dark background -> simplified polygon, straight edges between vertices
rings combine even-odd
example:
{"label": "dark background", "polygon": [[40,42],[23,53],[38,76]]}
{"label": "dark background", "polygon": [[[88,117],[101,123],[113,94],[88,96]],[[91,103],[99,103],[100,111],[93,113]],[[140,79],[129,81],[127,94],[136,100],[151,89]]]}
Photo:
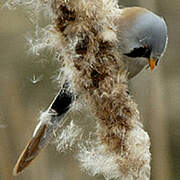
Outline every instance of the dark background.
{"label": "dark background", "polygon": [[[34,180],[38,179],[47,180],[95,180],[93,179],[102,180],[104,177],[90,177],[80,170],[77,161],[74,161],[72,156],[67,153],[58,153],[53,145],[48,146],[41,154],[39,158],[21,175],[17,177],[12,177],[12,170],[19,155],[25,146],[31,136],[41,110],[45,110],[57,92],[56,85],[52,78],[57,74],[56,62],[51,60],[47,53],[39,59],[29,53],[25,38],[28,34],[32,32],[33,26],[24,8],[17,8],[17,10],[0,9],[0,176],[0,180]],[[180,94],[180,60],[179,56],[180,46],[180,0],[175,0],[171,1],[167,0],[141,0],[137,1],[127,0],[121,0],[120,4],[126,6],[143,6],[164,17],[168,25],[169,41],[166,53],[153,73],[148,70],[144,70],[141,74],[130,82],[131,91],[138,104],[141,115],[141,120],[144,121],[145,128],[151,136],[152,148],[151,147],[152,157],[152,180],[180,180]],[[33,79],[39,79],[38,83],[33,83]]]}

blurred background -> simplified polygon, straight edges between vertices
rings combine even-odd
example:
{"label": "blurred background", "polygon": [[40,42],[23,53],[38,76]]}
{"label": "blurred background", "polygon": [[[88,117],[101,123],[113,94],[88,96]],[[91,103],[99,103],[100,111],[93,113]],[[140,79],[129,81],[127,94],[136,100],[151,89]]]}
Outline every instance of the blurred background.
{"label": "blurred background", "polygon": [[[46,109],[57,92],[56,85],[52,78],[57,74],[57,65],[55,61],[52,61],[48,53],[39,58],[35,57],[29,53],[25,38],[28,34],[32,32],[33,26],[27,14],[23,8],[18,8],[14,10],[0,9],[0,176],[0,180],[34,180],[38,179],[47,180],[103,180],[103,177],[90,177],[80,170],[78,164],[69,153],[58,153],[53,145],[48,146],[34,162],[24,173],[17,177],[12,177],[12,171],[17,159],[31,136],[38,119],[40,112]],[[168,25],[169,41],[166,53],[153,73],[149,72],[149,70],[145,70],[130,82],[130,88],[135,99],[138,104],[141,115],[141,119],[144,123],[145,129],[150,134],[152,146],[151,145],[152,159],[152,180],[180,180],[180,82],[180,60],[179,56],[180,40],[180,0],[175,0],[171,1],[167,0],[120,0],[120,5],[125,6],[140,6],[145,7],[164,17]]]}

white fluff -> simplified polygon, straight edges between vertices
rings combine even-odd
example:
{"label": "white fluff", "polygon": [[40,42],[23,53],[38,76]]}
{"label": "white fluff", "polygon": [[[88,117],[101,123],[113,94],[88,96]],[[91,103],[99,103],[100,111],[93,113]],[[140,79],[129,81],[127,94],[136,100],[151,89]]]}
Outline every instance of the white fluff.
{"label": "white fluff", "polygon": [[[78,152],[77,158],[80,162],[81,167],[86,170],[89,174],[94,176],[103,174],[106,180],[112,179],[131,180],[137,179],[138,180],[148,180],[150,176],[150,163],[151,155],[149,151],[150,145],[149,137],[147,133],[141,128],[142,124],[138,123],[136,127],[131,131],[126,141],[128,149],[125,153],[119,154],[107,152],[106,147],[99,142],[98,137],[95,139],[89,139],[85,144],[81,144],[79,150],[79,154]],[[117,164],[117,160],[121,165],[120,168]]]}
{"label": "white fluff", "polygon": [[69,125],[66,126],[60,134],[56,137],[55,142],[57,149],[59,152],[63,152],[68,149],[71,149],[73,145],[79,141],[81,141],[82,130],[77,125],[76,126],[72,120]]}

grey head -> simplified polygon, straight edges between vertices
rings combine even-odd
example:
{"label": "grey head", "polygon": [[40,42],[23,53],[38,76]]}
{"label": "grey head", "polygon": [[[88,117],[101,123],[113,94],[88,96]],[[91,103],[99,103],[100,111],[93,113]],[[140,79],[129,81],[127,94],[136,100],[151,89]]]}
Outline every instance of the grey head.
{"label": "grey head", "polygon": [[167,31],[167,27],[164,19],[160,17],[148,10],[144,8],[136,7],[128,8],[123,9],[119,19],[117,20],[118,26],[118,31],[119,47],[118,47],[121,52],[123,57],[123,61],[124,61],[128,69],[129,74],[128,77],[129,79],[133,77],[139,73],[145,66],[149,65],[150,69],[153,70],[156,64],[157,65],[159,60],[163,55],[167,45],[168,38]]}

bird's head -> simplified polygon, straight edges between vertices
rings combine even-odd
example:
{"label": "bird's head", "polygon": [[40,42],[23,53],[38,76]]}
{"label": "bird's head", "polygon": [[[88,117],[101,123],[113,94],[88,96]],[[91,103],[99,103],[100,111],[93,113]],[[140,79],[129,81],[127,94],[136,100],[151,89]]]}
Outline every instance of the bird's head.
{"label": "bird's head", "polygon": [[129,73],[129,78],[133,77],[141,71],[144,67],[148,65],[152,71],[157,64],[159,60],[162,56],[166,48],[167,42],[168,41],[167,28],[166,24],[163,18],[160,17],[145,8],[133,7],[131,8],[126,8],[122,10],[122,13],[118,22],[118,28],[119,48],[121,51],[123,56],[123,60],[127,66]]}

